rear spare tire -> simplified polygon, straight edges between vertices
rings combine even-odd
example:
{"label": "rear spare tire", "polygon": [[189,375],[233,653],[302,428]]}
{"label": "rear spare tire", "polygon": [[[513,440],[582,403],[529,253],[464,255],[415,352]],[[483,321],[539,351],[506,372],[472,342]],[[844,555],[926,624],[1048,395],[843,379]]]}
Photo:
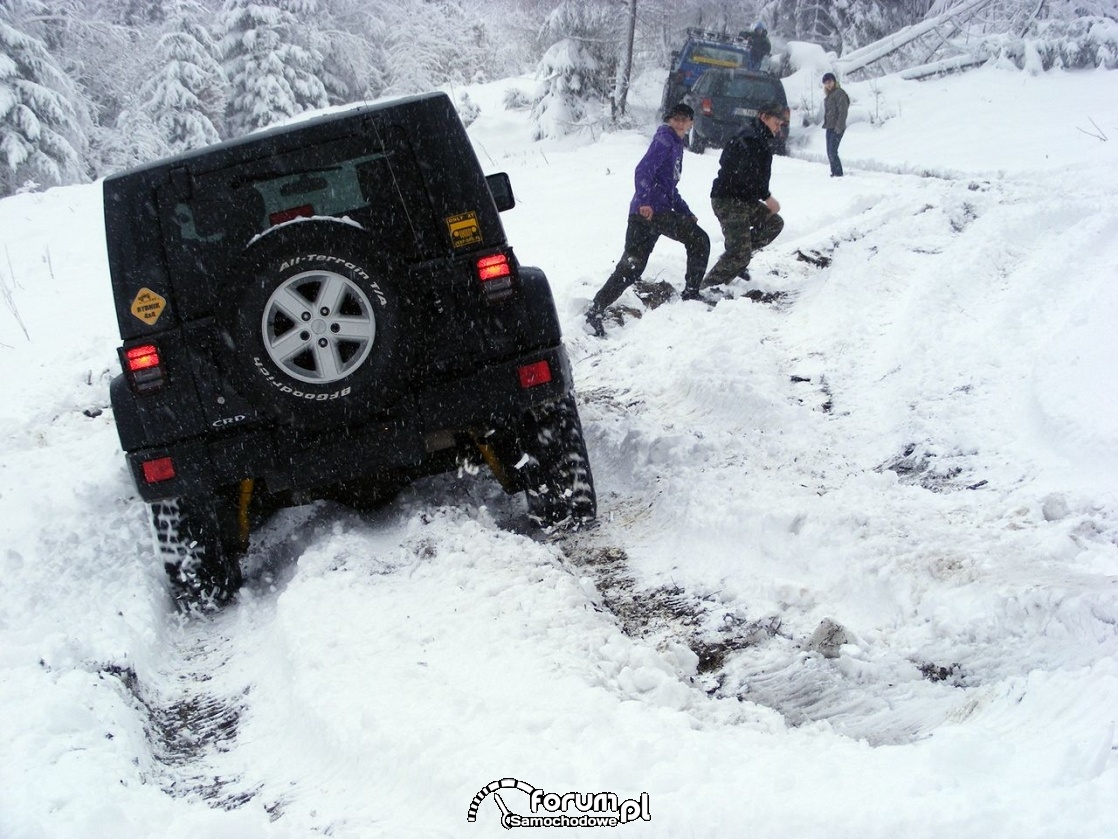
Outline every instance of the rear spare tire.
{"label": "rear spare tire", "polygon": [[267,234],[247,250],[242,264],[243,286],[230,327],[235,358],[233,374],[265,414],[306,419],[334,419],[343,414],[364,412],[384,399],[392,377],[392,363],[397,343],[398,298],[385,281],[387,265],[368,253],[369,237],[341,222],[300,222]]}

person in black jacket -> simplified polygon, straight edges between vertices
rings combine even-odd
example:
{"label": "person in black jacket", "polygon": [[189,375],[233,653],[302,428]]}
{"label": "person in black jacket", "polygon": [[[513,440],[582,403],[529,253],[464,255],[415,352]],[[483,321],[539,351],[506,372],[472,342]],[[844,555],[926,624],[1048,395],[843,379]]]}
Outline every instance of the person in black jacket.
{"label": "person in black jacket", "polygon": [[702,287],[724,284],[738,277],[749,280],[748,268],[753,252],[771,243],[783,229],[784,222],[779,214],[780,205],[769,189],[773,155],[771,144],[785,122],[786,107],[774,101],[760,108],[757,118],[748,121],[743,129],[725,146],[720,159],[720,169],[712,185],[711,200],[713,210],[721,225],[725,237],[724,252],[703,280]]}
{"label": "person in black jacket", "polygon": [[764,58],[771,53],[771,45],[764,22],[758,22],[748,37],[749,54],[748,69],[754,71],[759,71]]}

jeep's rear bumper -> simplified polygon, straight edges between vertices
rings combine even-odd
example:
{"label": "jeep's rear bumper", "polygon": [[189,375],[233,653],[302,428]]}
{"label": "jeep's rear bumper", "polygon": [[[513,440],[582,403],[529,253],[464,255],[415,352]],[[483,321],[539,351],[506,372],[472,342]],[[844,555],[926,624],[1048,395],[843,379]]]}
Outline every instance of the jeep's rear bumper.
{"label": "jeep's rear bumper", "polygon": [[[561,345],[492,365],[463,377],[410,395],[398,402],[388,414],[366,423],[313,431],[280,425],[258,425],[221,435],[128,452],[127,460],[140,497],[147,502],[187,495],[205,494],[249,478],[264,482],[269,491],[307,491],[393,472],[423,474],[425,463],[435,457],[455,435],[518,427],[526,411],[558,400],[573,389],[570,365],[565,349]],[[146,480],[144,464],[169,457],[175,476],[154,482]],[[545,361],[550,375],[548,382],[522,382],[521,369]]]}

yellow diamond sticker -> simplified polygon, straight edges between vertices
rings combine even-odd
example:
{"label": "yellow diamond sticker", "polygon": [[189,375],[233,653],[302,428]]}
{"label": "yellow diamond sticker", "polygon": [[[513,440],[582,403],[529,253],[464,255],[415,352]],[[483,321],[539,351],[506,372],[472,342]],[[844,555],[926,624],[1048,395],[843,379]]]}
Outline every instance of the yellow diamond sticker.
{"label": "yellow diamond sticker", "polygon": [[139,291],[131,306],[131,313],[149,326],[154,325],[166,308],[166,299],[159,294],[145,287]]}
{"label": "yellow diamond sticker", "polygon": [[482,242],[482,237],[476,213],[471,211],[446,218],[453,246],[457,248]]}

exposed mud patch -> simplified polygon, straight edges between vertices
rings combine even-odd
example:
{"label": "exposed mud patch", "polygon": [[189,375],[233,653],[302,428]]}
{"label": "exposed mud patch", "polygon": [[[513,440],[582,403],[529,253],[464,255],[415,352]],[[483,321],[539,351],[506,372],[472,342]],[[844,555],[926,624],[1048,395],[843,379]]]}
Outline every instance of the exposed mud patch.
{"label": "exposed mud patch", "polygon": [[987,485],[987,480],[975,480],[969,469],[969,459],[973,453],[953,452],[935,452],[932,447],[908,444],[901,454],[881,464],[875,470],[879,472],[888,471],[894,472],[902,483],[916,485],[934,492],[954,491],[965,489],[975,490]]}
{"label": "exposed mud patch", "polygon": [[795,252],[796,259],[819,268],[824,268],[829,267],[833,258],[816,250],[812,250],[806,253],[798,248]]}
{"label": "exposed mud patch", "polygon": [[[794,384],[812,384],[816,386],[819,395],[817,397],[818,402],[817,410],[830,414],[834,409],[834,397],[829,383],[824,375],[819,375],[815,377],[809,376],[792,375],[789,380]],[[808,400],[801,397],[796,400],[801,404],[805,404]]]}
{"label": "exposed mud patch", "polygon": [[554,532],[547,539],[557,545],[575,572],[592,578],[600,594],[602,607],[616,617],[622,632],[663,649],[682,642],[697,656],[696,671],[679,675],[712,696],[752,702],[778,711],[790,726],[826,721],[837,732],[877,745],[906,743],[926,736],[947,715],[943,706],[955,707],[964,700],[965,681],[961,664],[946,666],[908,659],[881,649],[869,656],[854,631],[829,618],[798,637],[788,629],[781,614],[749,615],[740,604],[727,603],[712,595],[696,595],[677,583],[643,587],[633,572],[626,549],[603,543],[601,531],[590,530],[573,533]]}

